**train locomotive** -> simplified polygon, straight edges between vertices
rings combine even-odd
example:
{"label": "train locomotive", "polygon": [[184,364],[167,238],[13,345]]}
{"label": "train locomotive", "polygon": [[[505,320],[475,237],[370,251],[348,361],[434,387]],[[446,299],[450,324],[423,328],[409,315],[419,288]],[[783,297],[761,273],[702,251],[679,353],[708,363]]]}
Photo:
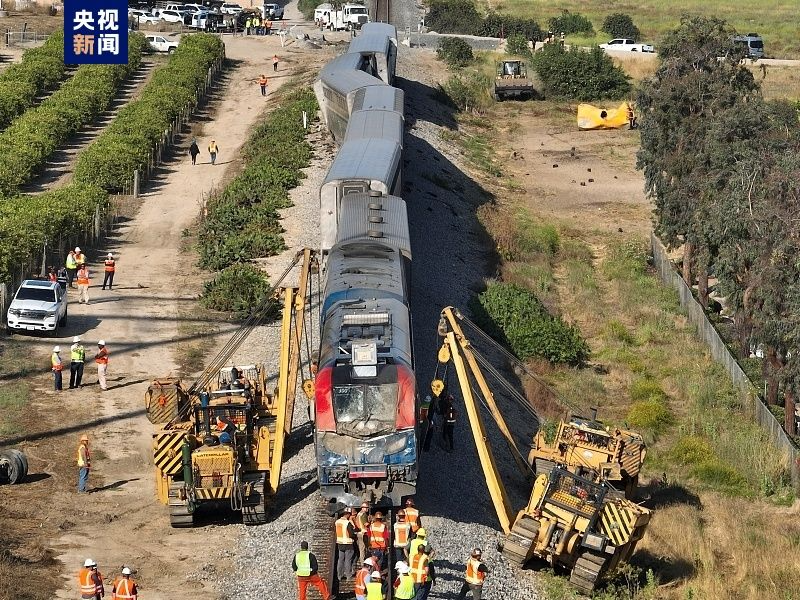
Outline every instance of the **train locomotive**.
{"label": "train locomotive", "polygon": [[411,253],[406,205],[402,197],[402,157],[404,122],[404,92],[393,87],[397,50],[396,28],[384,23],[367,23],[345,53],[327,63],[314,87],[324,122],[340,147],[320,189],[321,252],[324,275],[320,346],[314,406],[316,456],[321,494],[332,504],[354,505],[365,500],[379,506],[399,506],[403,497],[415,494],[418,458],[418,407],[414,369],[412,331],[409,301]]}

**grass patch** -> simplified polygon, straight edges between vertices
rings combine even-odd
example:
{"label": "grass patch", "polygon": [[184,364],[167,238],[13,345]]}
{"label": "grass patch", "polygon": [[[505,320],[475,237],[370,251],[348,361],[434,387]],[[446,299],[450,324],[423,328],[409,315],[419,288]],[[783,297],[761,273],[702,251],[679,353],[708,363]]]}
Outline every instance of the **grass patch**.
{"label": "grass patch", "polygon": [[28,401],[30,388],[25,384],[18,383],[13,385],[5,385],[0,388],[0,437],[18,434],[21,430],[21,423],[20,421],[21,413]]}

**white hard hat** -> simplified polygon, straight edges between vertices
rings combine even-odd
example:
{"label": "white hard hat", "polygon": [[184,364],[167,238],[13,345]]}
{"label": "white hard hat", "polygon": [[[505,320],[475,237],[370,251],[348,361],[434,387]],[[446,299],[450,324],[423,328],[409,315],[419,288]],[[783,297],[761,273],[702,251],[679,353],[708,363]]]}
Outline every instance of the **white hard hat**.
{"label": "white hard hat", "polygon": [[402,574],[406,574],[410,573],[410,567],[404,563],[398,568],[399,573]]}
{"label": "white hard hat", "polygon": [[122,574],[125,575],[131,575],[131,571],[130,568],[126,567],[125,566],[122,570]]}
{"label": "white hard hat", "polygon": [[53,352],[57,353],[61,351],[60,346],[54,346],[53,348]]}
{"label": "white hard hat", "polygon": [[84,567],[93,567],[97,566],[97,565],[93,559],[89,558],[87,558],[84,563]]}
{"label": "white hard hat", "polygon": [[406,565],[405,561],[397,561],[395,564],[395,569],[399,570],[402,566]]}
{"label": "white hard hat", "polygon": [[80,252],[81,251],[80,247],[77,247],[76,245],[75,250],[76,252]]}
{"label": "white hard hat", "polygon": [[79,336],[74,336],[73,341],[75,343],[79,343],[81,340]]}
{"label": "white hard hat", "polygon": [[104,340],[99,340],[98,342],[98,346],[104,346],[106,345]]}
{"label": "white hard hat", "polygon": [[371,558],[364,559],[363,564],[366,565],[370,565],[370,567],[373,563],[372,559]]}
{"label": "white hard hat", "polygon": [[373,571],[370,576],[372,580],[373,579],[380,579],[381,577],[381,573],[378,571]]}
{"label": "white hard hat", "polygon": [[113,255],[110,251],[107,255],[107,258],[113,258]]}

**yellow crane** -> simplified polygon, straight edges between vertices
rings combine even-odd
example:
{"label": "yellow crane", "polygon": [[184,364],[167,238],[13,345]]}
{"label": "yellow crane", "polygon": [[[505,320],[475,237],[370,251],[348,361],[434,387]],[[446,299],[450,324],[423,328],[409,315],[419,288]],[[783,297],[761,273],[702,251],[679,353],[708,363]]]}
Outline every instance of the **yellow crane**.
{"label": "yellow crane", "polygon": [[[280,481],[285,440],[292,427],[292,420],[307,308],[310,304],[312,273],[318,272],[317,254],[308,248],[298,253],[259,306],[223,347],[198,379],[187,391],[177,379],[154,380],[145,397],[148,416],[159,428],[153,433],[153,449],[157,494],[160,502],[169,507],[171,525],[175,527],[192,527],[196,508],[202,504],[223,502],[241,513],[245,524],[265,523],[270,499],[277,491]],[[283,305],[277,383],[274,390],[267,390],[267,376],[263,365],[230,366],[229,361],[255,327],[267,317],[277,301]],[[278,287],[299,263],[299,285]],[[304,377],[304,391],[312,397],[314,384]]]}
{"label": "yellow crane", "polygon": [[[474,349],[462,330],[461,322],[465,319],[456,308],[448,307],[442,310],[438,332],[443,339],[438,354],[438,362],[446,367],[450,362],[454,366],[488,489],[505,537],[500,546],[503,555],[513,564],[521,566],[535,557],[568,569],[570,582],[584,592],[592,592],[603,575],[628,560],[645,531],[651,516],[650,511],[628,500],[603,480],[587,479],[558,466],[536,476],[528,504],[515,513],[512,508],[490,446],[477,401],[482,399],[510,447],[514,442],[498,408],[480,365],[488,362]],[[444,387],[444,382],[436,378],[430,386],[437,397]]]}

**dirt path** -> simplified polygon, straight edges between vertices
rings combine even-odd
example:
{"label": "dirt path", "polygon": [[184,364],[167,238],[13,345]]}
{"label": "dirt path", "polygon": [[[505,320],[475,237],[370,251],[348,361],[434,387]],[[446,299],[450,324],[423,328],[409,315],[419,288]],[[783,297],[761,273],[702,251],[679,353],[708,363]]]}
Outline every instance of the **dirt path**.
{"label": "dirt path", "polygon": [[[151,425],[143,414],[143,395],[150,378],[176,371],[173,351],[187,341],[179,337],[178,316],[189,314],[198,291],[194,254],[181,252],[182,231],[196,219],[203,196],[222,183],[227,165],[236,162],[237,152],[270,98],[263,99],[253,80],[271,64],[270,58],[281,46],[276,36],[267,38],[225,38],[227,53],[233,64],[224,77],[226,87],[212,99],[205,123],[193,128],[202,150],[213,137],[221,149],[217,166],[212,167],[205,150],[195,167],[181,151],[144,197],[137,215],[119,230],[106,248],[91,258],[93,267],[90,305],[79,305],[72,293],[68,327],[59,343],[67,353],[73,335],[80,335],[88,352],[84,388],[55,396],[47,379],[41,378],[35,383],[39,397],[33,408],[50,419],[25,435],[38,440],[28,447],[41,478],[30,485],[8,490],[9,495],[30,495],[31,506],[18,506],[20,512],[38,505],[40,509],[24,518],[62,533],[51,539],[63,564],[63,586],[55,597],[75,598],[74,574],[87,556],[94,558],[110,579],[126,564],[133,566],[147,599],[217,598],[218,592],[187,576],[206,567],[203,549],[228,547],[236,529],[211,527],[187,531],[170,529],[165,509],[155,501],[150,454]],[[74,491],[74,468],[70,468],[78,436],[85,432],[91,436],[95,469],[89,485],[96,491],[80,497]],[[111,353],[108,392],[99,392],[95,368],[90,359],[100,338],[105,340]],[[105,251],[113,251],[119,261],[114,291],[101,291],[102,274],[97,265]],[[272,92],[282,84],[290,67],[284,63],[278,76],[270,79]]]}

